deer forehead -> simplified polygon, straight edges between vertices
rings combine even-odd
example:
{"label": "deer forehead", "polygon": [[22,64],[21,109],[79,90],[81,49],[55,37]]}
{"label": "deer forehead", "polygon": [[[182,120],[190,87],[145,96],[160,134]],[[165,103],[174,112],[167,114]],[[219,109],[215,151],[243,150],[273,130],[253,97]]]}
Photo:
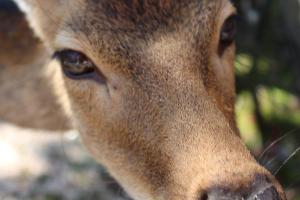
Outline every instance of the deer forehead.
{"label": "deer forehead", "polygon": [[[155,57],[156,62],[162,65],[184,62],[188,65],[192,65],[186,61],[194,60],[200,63],[198,59],[207,57],[208,48],[217,23],[220,10],[225,1],[178,1],[174,0],[156,1],[152,0],[142,1],[114,1],[81,1],[80,6],[81,11],[78,13],[78,7],[71,12],[65,23],[68,26],[63,26],[63,29],[58,32],[55,43],[55,48],[69,48],[82,51],[94,60],[98,65],[107,65],[111,63],[115,66],[121,62],[128,72],[128,66],[132,67],[144,65],[151,61],[150,57]],[[144,58],[142,61],[137,58]],[[145,58],[149,58],[146,62]]]}

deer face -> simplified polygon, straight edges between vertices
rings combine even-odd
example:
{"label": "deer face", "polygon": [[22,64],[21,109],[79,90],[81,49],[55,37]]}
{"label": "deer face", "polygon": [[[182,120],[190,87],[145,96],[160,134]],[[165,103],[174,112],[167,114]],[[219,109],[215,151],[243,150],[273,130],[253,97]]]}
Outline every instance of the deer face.
{"label": "deer face", "polygon": [[102,163],[134,199],[152,200],[157,199],[165,200],[238,199],[247,199],[276,200],[285,199],[283,191],[275,179],[265,169],[258,165],[244,145],[237,133],[234,120],[234,100],[235,96],[233,66],[235,48],[234,43],[234,6],[227,0],[189,0],[185,1],[169,0],[53,0],[42,2],[35,0],[19,0],[18,2],[27,14],[32,26],[54,55],[54,60],[51,67],[56,68],[57,74],[54,80],[66,106],[70,111],[76,127],[80,132],[83,142],[95,159]]}

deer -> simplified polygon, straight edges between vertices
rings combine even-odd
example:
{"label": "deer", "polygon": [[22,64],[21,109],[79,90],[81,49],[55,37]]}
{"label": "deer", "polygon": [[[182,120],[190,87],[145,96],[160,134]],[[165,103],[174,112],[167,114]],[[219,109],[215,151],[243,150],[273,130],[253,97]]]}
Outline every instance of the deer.
{"label": "deer", "polygon": [[[30,73],[28,81],[36,80],[33,85],[45,85],[45,88],[33,89],[27,87],[26,92],[47,97],[34,98],[33,102],[49,99],[36,104],[24,125],[30,126],[30,117],[42,122],[31,126],[53,129],[60,129],[58,122],[70,120],[70,124],[62,128],[72,127],[78,130],[83,144],[94,159],[102,164],[131,197],[137,200],[286,200],[284,189],[273,175],[256,161],[240,137],[234,118],[235,88],[234,65],[235,52],[236,18],[237,12],[232,1],[226,0],[47,0],[14,0],[25,15],[30,27],[27,38],[31,38],[32,47],[23,56],[31,56],[13,81],[15,83],[25,75]],[[6,118],[17,123],[23,123],[15,110],[15,115]],[[34,113],[45,109],[51,111],[36,118]],[[6,60],[23,55],[15,52],[14,56],[5,56]],[[50,118],[51,123],[43,122],[42,117]],[[57,101],[62,106],[64,115],[60,111]],[[1,112],[1,118],[5,118],[7,112]],[[1,50],[3,55],[7,55],[8,51]],[[5,68],[10,69],[8,60]],[[10,78],[15,74],[14,69]]]}

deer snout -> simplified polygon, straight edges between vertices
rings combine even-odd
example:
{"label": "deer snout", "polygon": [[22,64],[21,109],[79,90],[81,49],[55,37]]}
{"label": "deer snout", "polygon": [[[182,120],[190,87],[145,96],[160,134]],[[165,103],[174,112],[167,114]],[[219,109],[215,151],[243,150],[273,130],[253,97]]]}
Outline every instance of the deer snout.
{"label": "deer snout", "polygon": [[267,180],[269,179],[263,176],[260,176],[256,178],[248,189],[242,189],[238,191],[230,191],[230,189],[226,188],[219,187],[213,188],[210,190],[202,194],[199,200],[283,200],[286,198],[284,197],[280,197],[280,193],[276,187],[276,186]]}

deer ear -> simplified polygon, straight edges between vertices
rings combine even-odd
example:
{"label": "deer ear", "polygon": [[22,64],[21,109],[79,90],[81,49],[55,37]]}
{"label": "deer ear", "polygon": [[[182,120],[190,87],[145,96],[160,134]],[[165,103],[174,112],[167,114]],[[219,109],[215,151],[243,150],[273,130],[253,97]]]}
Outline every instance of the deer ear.
{"label": "deer ear", "polygon": [[65,5],[66,0],[14,0],[22,11],[24,12],[31,27],[34,31],[38,37],[45,41],[52,41],[56,34],[62,22],[65,12],[63,12]]}

